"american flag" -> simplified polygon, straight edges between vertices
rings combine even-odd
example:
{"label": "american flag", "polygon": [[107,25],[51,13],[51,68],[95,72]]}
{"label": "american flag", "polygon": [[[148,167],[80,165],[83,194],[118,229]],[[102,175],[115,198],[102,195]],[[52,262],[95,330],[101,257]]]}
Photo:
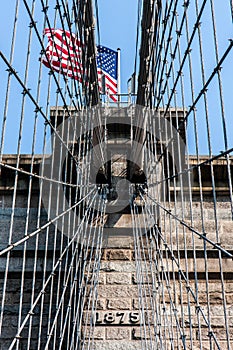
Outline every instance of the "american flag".
{"label": "american flag", "polygon": [[57,72],[62,73],[66,76],[70,77],[81,82],[83,81],[83,68],[81,62],[82,45],[75,35],[75,34],[65,31],[61,29],[53,29],[45,28],[44,33],[48,39],[48,44],[46,48],[46,55],[42,56],[41,60],[46,67],[50,68],[50,64],[53,70]]}
{"label": "american flag", "polygon": [[103,75],[105,79],[105,87],[107,91],[107,93],[114,102],[117,102],[116,93],[117,95],[117,52],[103,46],[97,46],[97,68],[100,91],[102,94],[104,91],[104,87],[102,86],[103,82]]}

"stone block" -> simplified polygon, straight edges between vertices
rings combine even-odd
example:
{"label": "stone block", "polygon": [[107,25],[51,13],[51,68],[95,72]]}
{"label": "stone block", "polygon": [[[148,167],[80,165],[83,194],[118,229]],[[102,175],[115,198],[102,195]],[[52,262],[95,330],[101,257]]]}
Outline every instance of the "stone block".
{"label": "stone block", "polygon": [[106,277],[105,273],[101,272],[99,272],[98,277],[98,283],[101,284],[105,284],[106,282]]}
{"label": "stone block", "polygon": [[[13,229],[12,242],[16,242],[25,236],[25,228],[26,222],[25,217],[16,216],[14,219]],[[4,249],[8,245],[9,235],[10,224],[10,220],[6,219],[0,215],[1,219],[0,222],[1,232],[0,249]],[[54,245],[55,229],[54,225],[50,225],[49,229],[48,242],[48,250],[54,250]],[[46,230],[42,230],[38,236],[38,250],[44,250],[45,248],[46,234]],[[36,218],[30,218],[28,225],[27,233],[33,233],[37,228],[37,222]],[[36,236],[32,236],[27,242],[27,249],[31,250],[35,250],[36,244]],[[57,233],[56,241],[57,245],[57,249],[60,249],[61,234]],[[46,218],[41,217],[43,218],[39,221],[41,226],[47,222]],[[14,250],[23,250],[24,245],[22,244]]]}
{"label": "stone block", "polygon": [[[149,273],[147,274],[140,275],[140,278],[138,278],[137,274],[133,274],[132,277],[132,281],[134,284],[138,284],[138,282],[144,283],[145,284],[149,284],[147,283],[152,284],[154,281],[156,285],[156,281],[154,280],[153,282],[153,278],[151,274]],[[154,278],[155,280],[155,277]]]}
{"label": "stone block", "polygon": [[133,298],[137,297],[138,293],[138,289],[137,286],[133,286],[123,285],[118,286],[104,285],[106,286],[101,285],[98,289],[98,294],[100,298]]}
{"label": "stone block", "polygon": [[[215,335],[218,340],[225,340],[225,341],[227,340],[226,331],[225,327],[221,328],[219,324],[219,327],[217,328],[213,328],[213,331]],[[229,338],[231,341],[232,343],[233,337],[233,328],[231,327],[229,327],[228,332]],[[233,323],[231,322],[229,322],[229,326],[233,326]]]}
{"label": "stone block", "polygon": [[232,239],[233,225],[232,227],[232,231],[230,232],[225,232],[225,231],[222,227],[219,234],[219,239],[221,243],[221,246],[226,249],[232,250]]}
{"label": "stone block", "polygon": [[221,222],[221,230],[224,235],[229,234],[231,234],[232,236],[233,230],[233,221],[227,221],[229,222],[225,221],[227,222]]}
{"label": "stone block", "polygon": [[[200,316],[199,321],[195,314],[190,315],[190,317],[186,316],[179,319],[181,323],[183,319],[187,327],[190,326],[190,318],[191,318],[191,324],[193,328],[198,328],[198,324],[199,325],[204,328],[207,327],[206,321],[204,319],[201,313],[200,312]],[[210,321],[211,327],[223,327],[225,323],[224,316],[222,315],[220,316],[212,316]],[[208,320],[207,313],[204,313],[206,318]]]}
{"label": "stone block", "polygon": [[[96,310],[104,310],[106,307],[106,300],[104,299],[98,299],[96,303]],[[84,309],[87,310],[88,308],[89,299],[88,301],[87,299],[84,305]]]}
{"label": "stone block", "polygon": [[[143,243],[141,239],[140,242],[142,242],[142,247],[143,245],[144,249],[143,251],[141,250],[135,254],[134,250],[132,253],[132,259],[135,260],[139,257],[143,259],[144,260],[148,260],[153,259],[154,256],[152,250],[153,248],[149,246],[149,242],[144,241]],[[148,251],[149,249],[150,247],[150,251]]]}
{"label": "stone block", "polygon": [[1,340],[8,339],[12,339],[16,336],[17,332],[17,326],[13,326],[8,320],[5,320],[4,325],[2,328],[1,339]]}
{"label": "stone block", "polygon": [[[202,341],[202,342],[200,345],[200,341],[194,341],[192,344],[192,348],[191,345],[188,345],[188,349],[198,350],[202,349],[203,350],[210,350],[210,345],[209,341],[205,340],[206,341]],[[227,342],[221,341],[217,343],[219,344],[221,350],[228,350]],[[219,349],[214,343],[214,341],[212,341],[212,348],[213,350],[217,350]]]}
{"label": "stone block", "polygon": [[[216,338],[218,342],[221,341],[227,340],[226,333],[226,329],[223,327],[219,327],[217,328],[213,328],[212,331]],[[204,329],[202,329],[201,338],[203,341],[208,340],[210,338],[208,332],[208,328]],[[230,328],[228,332],[230,339],[233,339],[233,335],[232,328]],[[199,339],[200,337],[198,331],[197,332],[197,339]],[[220,348],[221,350],[223,349],[221,348]]]}
{"label": "stone block", "polygon": [[227,306],[227,315],[229,316],[233,316],[233,305],[229,305],[231,306]]}
{"label": "stone block", "polygon": [[230,328],[231,326],[231,332],[233,329],[233,317],[231,316],[229,317],[228,318],[228,324]]}
{"label": "stone block", "polygon": [[107,305],[107,309],[112,310],[131,310],[131,299],[127,298],[122,298],[120,299],[107,299],[106,303]]}
{"label": "stone block", "polygon": [[[196,259],[196,265],[194,259],[190,258],[191,259],[187,259],[187,265],[189,273],[194,272],[196,267],[196,271],[200,273],[205,273],[206,271],[205,260],[204,258],[200,258]],[[208,262],[207,265],[209,274],[211,272],[216,273],[220,271],[219,264],[219,260],[216,258],[208,258]],[[232,271],[233,266],[232,261],[231,259],[223,259],[222,262],[222,268],[223,272],[227,272],[231,273]],[[165,271],[173,271],[173,270],[178,273],[178,269],[177,265],[174,265],[170,259],[167,264],[164,267]],[[186,263],[185,259],[180,259],[180,268],[184,271],[186,271]]]}
{"label": "stone block", "polygon": [[136,269],[135,262],[125,261],[120,262],[114,261],[111,261],[107,262],[101,262],[101,271],[112,272],[124,272],[131,273],[136,271]]}
{"label": "stone block", "polygon": [[122,341],[116,340],[106,340],[108,341],[103,341],[95,342],[94,345],[93,350],[142,350],[141,341],[132,341],[120,340]]}
{"label": "stone block", "polygon": [[[101,284],[105,284],[106,280],[106,277],[104,272],[99,272],[98,277],[98,283]],[[89,275],[85,275],[85,283],[89,284],[93,284],[93,275],[90,273]]]}
{"label": "stone block", "polygon": [[131,273],[121,273],[118,272],[114,273],[107,273],[106,276],[106,283],[109,284],[118,284],[127,285],[131,283]]}
{"label": "stone block", "polygon": [[90,336],[90,339],[99,340],[104,340],[105,338],[105,328],[97,327],[99,328],[94,328],[94,329],[88,326],[82,328],[82,339],[88,339]]}
{"label": "stone block", "polygon": [[120,249],[112,249],[110,250],[106,250],[106,260],[131,260],[131,252],[130,250]]}
{"label": "stone block", "polygon": [[[216,226],[215,221],[211,220],[205,220],[204,227],[205,231],[207,234],[211,232],[216,232]],[[192,222],[192,223],[192,227],[199,232],[202,233],[202,224],[201,220],[196,220]],[[187,224],[191,225],[191,222],[188,222],[187,220]]]}
{"label": "stone block", "polygon": [[[141,309],[140,305],[139,298],[134,298],[132,301],[132,305],[133,309],[137,310]],[[143,298],[143,300],[144,304],[148,306],[149,309],[151,309],[151,299],[149,298]]]}
{"label": "stone block", "polygon": [[145,339],[145,338],[149,339],[150,337],[150,336],[149,332],[146,332],[146,335],[141,329],[141,327],[134,327],[132,330],[132,339],[137,340]]}
{"label": "stone block", "polygon": [[223,300],[222,293],[214,292],[210,292],[209,294],[210,300],[210,304],[214,304],[221,303],[221,305]]}
{"label": "stone block", "polygon": [[[8,272],[22,272],[23,263],[23,259],[20,257],[12,257],[10,263]],[[33,271],[34,259],[35,258],[28,258],[26,261],[25,268],[25,272],[28,272]],[[36,267],[38,272],[43,272],[44,260],[43,258],[38,258]],[[4,259],[0,259],[0,272],[4,272],[5,270],[5,261]],[[52,270],[52,259],[48,259],[47,262],[47,270],[50,271]]]}
{"label": "stone block", "polygon": [[[217,216],[218,220],[228,221],[231,220],[232,216],[231,211],[229,208],[217,208]],[[214,210],[208,210],[208,214],[207,219],[210,220],[214,220],[215,218],[215,214]]]}
{"label": "stone block", "polygon": [[[132,235],[133,235],[132,232],[128,232],[127,234],[126,230],[118,228],[119,229],[110,229],[114,231],[111,233],[105,232],[107,231],[105,227],[104,229],[103,244],[104,247],[113,248],[118,248],[118,249],[122,248],[127,249],[125,248],[132,249],[133,249],[134,245],[134,241]],[[124,236],[123,234],[124,232]]]}
{"label": "stone block", "polygon": [[114,327],[112,328],[110,327],[106,329],[106,339],[109,340],[131,340],[131,332],[130,328],[121,327]]}
{"label": "stone block", "polygon": [[0,341],[0,350],[4,350],[9,349],[11,342],[11,340],[9,339],[6,340],[2,339]]}
{"label": "stone block", "polygon": [[[172,247],[173,250],[178,248],[181,249],[193,250],[195,248],[203,251],[203,239],[200,239],[198,235],[194,233],[193,235],[192,232],[187,229],[180,226],[178,227],[178,232],[173,231],[171,235],[172,236],[167,236],[166,239],[168,246]],[[210,232],[206,231],[207,235],[207,238],[214,242],[215,244],[216,240],[216,232]],[[206,244],[208,250],[209,249],[213,249],[213,245],[209,243]],[[222,236],[222,239],[220,240],[221,244],[224,244],[226,238]],[[162,232],[164,232],[168,229],[170,231],[169,227],[165,228],[166,227],[162,227]],[[201,233],[202,235],[202,231],[197,231]],[[221,234],[219,234],[220,238]],[[181,231],[184,230],[184,232]]]}
{"label": "stone block", "polygon": [[[221,282],[220,280],[209,280],[208,283],[208,291],[211,292],[216,292],[221,293],[222,289]],[[204,280],[199,280],[198,283],[198,289],[199,293],[205,293],[207,288],[206,281]],[[195,289],[194,282],[192,285],[192,289],[194,290]]]}
{"label": "stone block", "polygon": [[98,299],[96,304],[96,308],[97,310],[101,310],[105,309],[105,305],[106,303],[105,299]]}
{"label": "stone block", "polygon": [[[214,304],[210,306],[210,313],[211,319],[212,321],[213,317],[223,317],[224,315],[224,310],[223,305],[216,305]],[[203,311],[207,314],[208,310],[207,306],[202,306]],[[220,322],[219,324],[221,324]]]}

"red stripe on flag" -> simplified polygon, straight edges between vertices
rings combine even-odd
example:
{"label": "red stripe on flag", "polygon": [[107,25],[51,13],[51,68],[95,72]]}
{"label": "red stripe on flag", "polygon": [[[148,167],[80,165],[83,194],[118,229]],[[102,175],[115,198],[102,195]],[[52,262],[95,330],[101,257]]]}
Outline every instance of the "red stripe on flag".
{"label": "red stripe on flag", "polygon": [[42,62],[46,67],[51,68],[55,71],[63,74],[81,82],[83,81],[82,77],[83,73],[83,69],[81,61],[81,53],[82,49],[80,41],[76,38],[74,34],[69,32],[58,29],[57,30],[53,29],[45,28],[44,32],[48,38],[48,44],[46,48],[46,55],[43,55],[41,59]]}
{"label": "red stripe on flag", "polygon": [[102,88],[101,83],[102,85],[102,75],[106,76],[105,77],[105,84],[107,91],[108,89],[107,93],[111,99],[115,102],[117,102],[117,96],[116,98],[117,90],[117,81],[109,76],[109,74],[108,74],[99,68],[98,67],[97,74],[98,72],[99,89],[101,93]]}

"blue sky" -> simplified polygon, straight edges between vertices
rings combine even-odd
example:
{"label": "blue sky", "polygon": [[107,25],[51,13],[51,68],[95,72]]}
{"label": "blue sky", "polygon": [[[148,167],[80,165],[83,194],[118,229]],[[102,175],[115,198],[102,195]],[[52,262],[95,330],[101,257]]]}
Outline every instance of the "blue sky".
{"label": "blue sky", "polygon": [[99,13],[100,35],[101,44],[115,50],[120,47],[121,51],[121,83],[122,93],[127,93],[127,82],[134,70],[134,66],[136,42],[137,20],[137,1],[133,0],[117,0],[117,2],[113,0],[98,0]]}
{"label": "blue sky", "polygon": [[[100,35],[101,45],[109,47],[115,50],[121,47],[121,79],[122,93],[127,92],[127,81],[133,72],[134,68],[136,41],[137,11],[137,2],[134,0],[118,0],[116,6],[116,2],[112,0],[98,0]],[[4,153],[16,153],[19,128],[19,123],[22,106],[22,89],[12,76],[7,117]],[[26,58],[30,19],[23,3],[23,1],[19,1],[18,17],[13,64],[13,66],[18,73],[22,80],[24,80]],[[0,17],[0,32],[5,34],[0,36],[0,48],[9,60],[14,19],[16,0],[11,0],[2,2]],[[28,78],[27,85],[31,90],[34,97],[36,97],[40,52],[41,48],[38,39],[33,30]],[[24,113],[23,134],[20,153],[30,153],[31,149],[33,131],[34,115],[34,105],[27,98],[24,109]],[[2,60],[0,60],[0,88],[1,92],[0,97],[0,129],[4,109],[6,88],[7,84],[7,76],[6,67]],[[39,104],[46,110],[49,73],[48,68],[42,67],[41,91]],[[34,20],[35,19],[39,33],[43,34],[43,15],[41,11],[41,1],[36,1]],[[42,135],[43,131],[44,119],[39,116],[38,123],[38,135],[36,143],[37,152],[41,152],[42,148],[43,139]],[[55,92],[57,88],[52,80],[50,96],[50,106],[56,105],[56,97]],[[48,15],[53,27],[54,17],[54,9],[56,2],[55,0],[50,0]],[[61,26],[59,18],[54,26],[59,29]],[[58,105],[63,105],[62,99],[58,99]],[[31,9],[32,4],[32,0],[28,0],[28,4]],[[96,42],[98,45],[97,27],[96,25]]]}
{"label": "blue sky", "polygon": [[[119,47],[121,50],[121,65],[122,87],[122,92],[127,92],[126,83],[128,79],[133,72],[134,68],[134,64],[136,43],[137,13],[137,1],[133,0],[118,0],[116,6],[116,1],[112,0],[98,0],[99,15],[100,35],[101,45],[107,46],[115,50]],[[9,57],[11,41],[13,20],[16,0],[3,1],[0,17],[0,31],[5,35],[1,35],[0,42],[1,50]],[[14,61],[16,66],[20,69],[20,67],[24,62],[27,39],[28,25],[30,21],[23,5],[20,1],[18,21],[16,43],[15,59]],[[38,30],[43,22],[37,17],[41,15],[41,8],[40,1],[36,1],[37,6],[35,13],[35,19],[38,23]],[[50,1],[50,9],[54,8],[53,4],[54,0]],[[96,35],[96,42],[98,45],[97,29],[97,25],[95,29]],[[38,57],[37,47],[35,44],[35,51]],[[53,23],[53,16],[51,16],[51,20]],[[20,51],[19,46],[23,46]],[[27,4],[31,4],[30,0]]]}
{"label": "blue sky", "polygon": [[[127,82],[134,70],[137,24],[137,12],[138,0],[98,0],[100,35],[100,43],[114,50],[121,47],[121,92],[127,93]],[[13,77],[11,83],[11,91],[9,97],[8,115],[4,153],[16,153],[20,116],[22,105],[22,89]],[[15,51],[13,65],[22,80],[24,79],[25,65],[30,21],[22,0],[20,2]],[[214,153],[219,153],[224,147],[217,78],[215,78],[208,91],[211,138]],[[221,57],[232,38],[232,20],[229,8],[229,0],[215,0],[217,31],[219,46],[219,56]],[[232,115],[233,107],[232,89],[233,73],[233,49],[224,63],[222,70],[223,88],[229,143],[229,147],[233,147],[233,119]],[[0,47],[4,54],[9,58],[14,17],[14,9],[16,0],[2,1],[0,17]],[[202,19],[203,37],[203,47],[205,62],[207,79],[216,65],[211,28],[209,19],[210,7],[209,0]],[[40,47],[38,39],[33,32],[29,73],[27,85],[31,90],[34,97],[36,96],[39,65]],[[24,126],[21,153],[30,153],[30,147],[32,140],[35,106],[27,99],[24,111]],[[209,153],[206,141],[206,123],[204,113],[203,103],[199,103],[197,120],[199,136],[200,152],[205,154]],[[0,121],[3,115],[7,77],[6,66],[0,59]],[[49,77],[47,67],[42,67],[41,94],[39,103],[45,112],[47,100],[47,90]],[[200,67],[200,61],[197,53],[197,58],[193,59],[195,94],[199,92],[202,86]],[[188,108],[191,104],[190,83],[187,63],[184,69],[184,82],[186,99],[185,104]],[[35,16],[39,33],[43,34],[43,18],[41,10],[41,1],[36,1]],[[188,124],[190,135],[189,142],[191,154],[195,152],[195,144],[193,134],[193,125],[192,121]],[[37,141],[37,151],[41,151],[42,138],[40,133],[43,129],[44,121],[40,116]],[[194,23],[195,17],[194,0],[189,13],[190,33]],[[52,81],[50,97],[50,106],[56,105],[55,96],[56,86]],[[50,0],[49,15],[53,24],[55,0]],[[193,52],[198,53],[198,44],[196,40],[193,45]],[[179,11],[183,11],[182,1],[179,1],[181,7]],[[96,42],[98,45],[97,26],[96,28]],[[60,28],[59,20],[55,26]],[[33,0],[28,0],[29,7]],[[62,105],[61,98],[57,103]],[[181,105],[180,98],[177,103]],[[185,40],[185,34],[181,38]],[[183,48],[185,50],[185,41]]]}

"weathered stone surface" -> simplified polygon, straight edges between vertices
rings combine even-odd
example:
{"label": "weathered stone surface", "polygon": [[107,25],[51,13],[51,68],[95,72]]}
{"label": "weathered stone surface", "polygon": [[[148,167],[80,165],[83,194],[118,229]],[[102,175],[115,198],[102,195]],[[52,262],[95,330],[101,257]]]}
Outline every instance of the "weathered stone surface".
{"label": "weathered stone surface", "polygon": [[[218,208],[217,211],[217,216],[219,220],[230,220],[232,219],[231,210],[227,209],[229,208],[224,208],[222,209]],[[215,215],[214,210],[208,210],[207,215],[207,219],[209,220],[213,220],[215,219]]]}
{"label": "weathered stone surface", "polygon": [[[106,278],[105,273],[101,272],[99,272],[98,277],[98,283],[101,284],[105,284],[106,280]],[[92,284],[93,282],[93,276],[90,272],[89,274],[86,274],[85,277],[85,282],[88,284]]]}
{"label": "weathered stone surface", "polygon": [[[182,277],[180,283],[178,277],[174,277],[173,272],[178,274],[178,270],[168,254],[162,251],[165,245],[161,244],[161,253],[164,259],[155,254],[153,257],[158,264],[159,274],[155,267],[153,273],[156,281],[154,290],[147,288],[152,288],[152,279],[150,267],[145,265],[140,267],[140,282],[144,281],[148,286],[142,289],[143,301],[146,308],[145,317],[147,329],[146,334],[140,331],[139,320],[135,325],[130,318],[130,313],[135,312],[140,316],[141,305],[138,296],[138,285],[139,280],[134,259],[134,242],[133,238],[131,214],[109,214],[103,239],[104,253],[102,257],[100,274],[96,290],[96,309],[99,314],[99,323],[94,330],[94,350],[141,350],[141,339],[154,337],[153,323],[157,323],[156,314],[158,311],[161,323],[158,327],[161,333],[164,347],[171,347],[169,334],[173,336],[174,349],[183,347],[178,328],[184,322],[187,349],[200,350],[200,344],[198,337],[198,325],[201,325],[203,339],[202,350],[210,349],[207,326],[204,318],[201,313],[197,314],[196,302],[192,293],[188,292],[186,282]],[[227,349],[222,290],[221,280],[217,278],[219,271],[219,262],[216,250],[207,242],[208,255],[208,271],[212,277],[205,281],[205,262],[203,258],[203,240],[180,224],[176,225],[175,220],[166,215],[160,217],[162,234],[166,238],[168,246],[175,252],[179,249],[181,267],[189,279],[189,285],[195,296],[196,292],[193,274],[196,265],[198,274],[198,300],[204,315],[208,320],[207,299],[207,286],[210,303],[210,313],[211,327],[219,342],[221,350]],[[5,303],[4,324],[0,350],[6,350],[9,346],[9,338],[14,337],[17,332],[20,295],[22,263],[22,245],[13,250],[17,252],[11,256]],[[219,196],[216,207],[219,222],[218,241],[223,248],[232,250],[233,225],[231,215],[231,206],[228,198]],[[22,181],[18,186],[26,192],[17,193],[13,232],[13,242],[23,237],[25,233],[27,198],[27,183]],[[233,283],[232,279],[233,269],[232,260],[223,258],[224,283],[227,307],[226,312],[228,319],[230,341],[233,339]],[[7,247],[8,241],[11,213],[12,189],[0,196],[1,233],[0,242],[0,249]],[[184,216],[184,221],[189,225],[192,216],[192,225],[198,232],[202,233],[201,213],[201,204],[198,200],[185,204],[185,212],[177,205],[170,203],[170,207],[180,218]],[[210,196],[203,201],[203,214],[205,230],[208,238],[215,242],[217,241],[213,201]],[[30,309],[31,303],[32,278],[25,278],[22,316],[24,317]],[[38,192],[33,194],[30,211],[28,232],[35,230],[37,226],[37,213]],[[37,272],[42,277],[44,265],[44,252],[46,241],[46,229],[39,236],[39,251],[40,255],[37,262]],[[50,285],[44,296],[43,330],[41,335],[46,339],[47,326],[49,317]],[[35,340],[38,334],[40,307],[34,309],[31,345],[30,349],[38,349]],[[51,273],[52,254],[54,247],[54,239],[55,227],[51,226],[48,238],[47,274]],[[26,273],[32,273],[33,267],[36,238],[29,239],[26,250],[31,250],[26,262]],[[1,278],[0,283],[0,298],[1,300],[5,265],[5,256],[0,261]],[[41,277],[35,283],[36,296],[42,287],[42,281]],[[88,303],[93,301],[87,292],[86,296],[85,313],[90,318],[87,308]],[[42,209],[40,225],[47,222],[47,213]],[[54,276],[53,298],[55,301],[57,289],[55,283],[57,276]],[[56,249],[60,250],[61,237],[58,232]],[[25,348],[27,334],[23,334],[21,349]],[[187,271],[184,256],[184,248],[188,250]],[[191,326],[193,337],[192,347],[189,337]],[[193,258],[194,248],[197,256],[196,263]],[[86,332],[86,338],[90,330],[88,325]],[[149,335],[148,322],[152,327]],[[109,319],[114,314],[114,323]],[[146,268],[149,275],[149,282],[147,279]],[[88,283],[92,277],[91,269]],[[213,350],[217,347],[212,342]],[[146,259],[149,255],[145,250]],[[123,313],[123,322],[120,318]],[[87,321],[84,315],[83,322]],[[145,299],[144,292],[148,295]],[[172,230],[170,236],[170,226]],[[162,264],[164,269],[162,274]]]}
{"label": "weathered stone surface", "polygon": [[233,318],[231,315],[228,319],[229,323],[229,327],[231,327],[231,331],[233,331]]}
{"label": "weathered stone surface", "polygon": [[[186,263],[185,259],[180,259],[180,267],[183,271],[194,272],[195,272],[195,268],[198,273],[205,273],[206,271],[206,266],[204,258],[197,258],[195,262],[194,259],[190,258],[189,260],[188,258]],[[212,273],[220,272],[219,261],[217,258],[208,258],[208,265],[207,263],[208,272],[214,272]],[[231,273],[233,270],[233,262],[230,258],[228,259],[223,259],[222,262],[222,268],[223,272],[227,272]],[[173,271],[178,272],[178,268],[177,265],[173,264],[171,259],[164,266],[165,271]],[[186,268],[187,265],[187,270]]]}
{"label": "weathered stone surface", "polygon": [[90,336],[90,339],[100,340],[104,340],[105,338],[105,328],[97,327],[99,328],[94,328],[94,329],[88,326],[82,328],[82,338],[84,339],[88,339]]}
{"label": "weathered stone surface", "polygon": [[[215,304],[219,303],[222,304],[223,298],[222,293],[211,292],[210,294],[209,292],[210,300],[210,304]],[[203,305],[205,298],[206,300],[206,295],[202,298],[201,294],[200,296],[201,302]]]}
{"label": "weathered stone surface", "polygon": [[131,310],[131,299],[127,298],[122,298],[120,299],[107,299],[106,304],[107,302],[107,309],[112,310]]}
{"label": "weathered stone surface", "polygon": [[112,249],[110,250],[106,250],[106,259],[109,260],[131,260],[131,250],[119,249]]}
{"label": "weathered stone surface", "polygon": [[111,272],[135,272],[136,270],[135,262],[115,262],[109,261],[111,262],[101,262],[101,269],[102,271]]}
{"label": "weathered stone surface", "polygon": [[229,305],[231,306],[227,306],[227,315],[232,316],[233,316],[233,305]]}
{"label": "weathered stone surface", "polygon": [[131,282],[131,274],[129,273],[107,273],[106,276],[106,283],[109,284],[123,284],[121,285],[130,284]]}
{"label": "weathered stone surface", "polygon": [[[202,293],[206,292],[207,286],[209,292],[217,292],[221,293],[222,292],[222,288],[221,281],[219,280],[209,280],[207,285],[205,280],[199,280],[198,283],[198,291]],[[233,281],[226,281],[225,284],[225,290],[226,292],[230,292],[233,291]],[[192,286],[193,290],[194,288],[194,284],[191,280]]]}
{"label": "weathered stone surface", "polygon": [[132,286],[124,285],[118,286],[107,285],[103,286],[99,286],[98,290],[98,294],[100,298],[110,298],[108,297],[115,298],[125,298],[129,297],[130,298],[137,297],[138,293],[138,289],[137,286]]}
{"label": "weathered stone surface", "polygon": [[[200,350],[201,347],[204,350],[208,350],[210,349],[210,345],[209,341],[203,341],[202,340],[201,345],[199,341],[194,341],[192,347],[190,346],[192,345],[186,344],[188,345],[188,349],[199,350]],[[221,350],[227,350],[229,349],[227,343],[228,342],[221,341],[217,343],[219,344]],[[213,341],[212,342],[212,348],[215,350],[219,349],[216,346]]]}
{"label": "weathered stone surface", "polygon": [[109,340],[122,340],[126,339],[127,340],[131,340],[131,332],[130,328],[124,328],[126,327],[119,328],[121,327],[113,327],[115,328],[108,327],[106,331],[106,339]]}
{"label": "weathered stone surface", "polygon": [[[220,342],[224,340],[226,340],[226,329],[223,327],[219,326],[218,328],[214,328],[212,329],[213,333],[216,337],[216,339]],[[208,328],[204,329],[203,329],[201,337],[202,337],[203,341],[204,341],[209,339]],[[233,328],[229,328],[228,333],[231,340],[233,339]],[[199,339],[198,330],[197,332],[197,339]]]}
{"label": "weathered stone surface", "polygon": [[128,249],[133,249],[134,246],[134,242],[132,229],[112,228],[108,228],[110,229],[105,228],[104,231],[103,242],[103,246],[109,248],[114,248],[123,249],[121,248]]}
{"label": "weathered stone surface", "polygon": [[140,327],[134,327],[132,330],[132,339],[133,339],[137,340],[154,338],[153,331],[151,335],[151,331],[150,333],[148,329],[144,332],[145,331],[140,328]]}
{"label": "weathered stone surface", "polygon": [[147,283],[151,284],[152,282],[156,284],[155,278],[156,277],[151,275],[150,271],[149,270],[148,274],[140,274],[140,277],[138,278],[137,274],[134,273],[132,276],[132,282],[135,284],[140,283],[138,282],[142,283],[142,280],[144,284],[149,284]]}
{"label": "weathered stone surface", "polygon": [[[205,320],[202,315],[198,319],[196,315],[194,314],[190,314],[190,316],[179,317],[181,323],[183,319],[185,324],[188,328],[191,322],[191,326],[194,328],[198,328],[198,324],[199,325],[202,327],[207,327],[206,321]],[[224,325],[224,315],[220,315],[222,316],[212,316],[211,319],[211,326],[213,327],[217,327],[220,325]],[[206,319],[208,316],[208,315],[206,312],[205,315]]]}
{"label": "weathered stone surface", "polygon": [[[11,260],[11,262],[9,266],[9,272],[14,272],[14,273],[23,271],[22,270],[23,264],[23,259],[20,257],[12,257]],[[29,272],[33,270],[32,269],[34,263],[34,259],[33,258],[29,258],[26,260],[25,267],[25,272]],[[44,260],[43,258],[38,258],[36,267],[38,272],[43,272]],[[0,272],[4,272],[5,270],[5,261],[1,259],[0,262]],[[48,259],[47,262],[47,269],[51,271],[52,269],[52,259]]]}
{"label": "weathered stone surface", "polygon": [[[141,308],[139,300],[139,298],[134,298],[132,301],[132,305],[133,309],[139,310]],[[143,298],[145,306],[146,304],[148,308],[149,311],[152,307],[151,302],[151,298]]]}
{"label": "weathered stone surface", "polygon": [[120,340],[122,341],[115,340],[117,341],[107,340],[109,341],[105,341],[95,342],[93,350],[142,350],[141,343],[141,342],[130,341],[126,341]]}
{"label": "weathered stone surface", "polygon": [[[98,310],[102,310],[106,309],[106,300],[104,299],[98,299],[96,303],[96,309]],[[86,300],[84,307],[85,310],[89,309],[88,308],[88,300]]]}

